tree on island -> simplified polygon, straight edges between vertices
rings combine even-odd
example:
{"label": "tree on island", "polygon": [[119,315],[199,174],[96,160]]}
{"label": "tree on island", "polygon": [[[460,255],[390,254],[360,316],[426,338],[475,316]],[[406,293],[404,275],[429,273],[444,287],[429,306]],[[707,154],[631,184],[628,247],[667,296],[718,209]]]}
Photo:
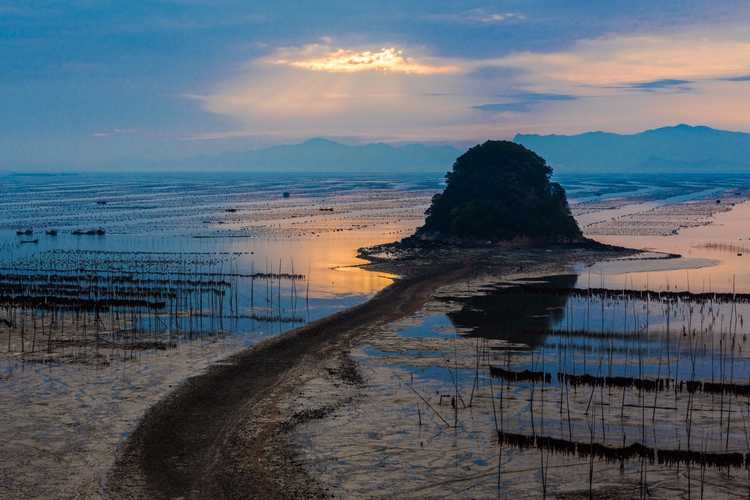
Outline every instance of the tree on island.
{"label": "tree on island", "polygon": [[488,141],[483,144],[473,147],[455,161],[452,171],[446,174],[447,185],[443,193],[434,195],[425,223],[416,234],[417,238],[441,240],[454,239],[504,241],[519,238],[549,241],[571,241],[584,239],[582,234],[570,211],[564,189],[557,183],[550,182],[552,170],[542,158],[519,144],[507,141]]}

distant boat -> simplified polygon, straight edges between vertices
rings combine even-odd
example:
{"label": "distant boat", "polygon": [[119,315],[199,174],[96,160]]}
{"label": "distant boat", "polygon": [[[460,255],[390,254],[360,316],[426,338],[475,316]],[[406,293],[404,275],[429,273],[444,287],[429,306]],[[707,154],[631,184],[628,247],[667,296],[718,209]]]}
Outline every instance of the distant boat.
{"label": "distant boat", "polygon": [[23,230],[17,230],[16,233],[17,235],[22,236],[29,236],[33,234],[33,230],[31,229],[25,229]]}
{"label": "distant boat", "polygon": [[36,244],[38,243],[38,239],[33,239],[35,240],[22,240],[21,239],[20,244]]}
{"label": "distant boat", "polygon": [[106,234],[105,230],[101,228],[97,228],[99,229],[88,229],[90,230],[77,229],[71,232],[72,235],[93,235],[102,236]]}
{"label": "distant boat", "polygon": [[283,198],[288,198],[290,197],[290,193],[288,192],[283,192]]}
{"label": "distant boat", "polygon": [[56,229],[48,229],[46,232],[47,235],[52,236],[57,236],[58,232]]}
{"label": "distant boat", "polygon": [[96,203],[99,205],[106,205],[108,202],[105,200],[98,200]]}

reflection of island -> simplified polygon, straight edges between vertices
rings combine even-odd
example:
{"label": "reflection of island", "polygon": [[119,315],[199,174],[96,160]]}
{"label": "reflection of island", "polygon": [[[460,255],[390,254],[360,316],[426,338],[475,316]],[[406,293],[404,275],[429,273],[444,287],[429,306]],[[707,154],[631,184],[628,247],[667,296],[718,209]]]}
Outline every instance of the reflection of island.
{"label": "reflection of island", "polygon": [[[477,295],[464,299],[450,299],[465,302],[460,310],[448,313],[449,318],[455,327],[471,331],[466,337],[482,337],[492,339],[499,339],[526,344],[533,348],[544,343],[545,334],[554,324],[563,318],[565,306],[568,300],[568,295],[563,293],[543,294],[526,292],[523,285],[496,287],[486,294]],[[534,283],[535,288],[540,285],[563,290],[572,288],[576,284],[577,275],[562,275],[549,277]]]}

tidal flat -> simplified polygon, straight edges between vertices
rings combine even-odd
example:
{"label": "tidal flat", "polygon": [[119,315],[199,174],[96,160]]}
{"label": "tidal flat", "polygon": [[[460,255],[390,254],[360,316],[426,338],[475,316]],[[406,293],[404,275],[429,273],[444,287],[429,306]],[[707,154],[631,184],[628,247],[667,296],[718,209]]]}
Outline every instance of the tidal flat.
{"label": "tidal flat", "polygon": [[[457,251],[446,266],[435,259],[368,263],[356,257],[358,248],[401,239],[421,224],[431,196],[441,188],[440,178],[304,177],[173,178],[168,184],[145,176],[89,179],[3,179],[2,244],[0,351],[1,429],[11,436],[0,459],[0,494],[12,498],[156,496],[232,495],[215,487],[224,478],[251,477],[267,496],[321,495],[492,496],[636,496],[647,490],[665,496],[703,493],[713,499],[746,493],[748,371],[745,318],[750,281],[744,248],[748,178],[702,179],[563,178],[575,214],[587,234],[598,240],[649,252],[616,256],[558,249]],[[151,481],[139,443],[148,442],[148,432],[137,432],[152,407],[164,408],[192,383],[215,382],[242,364],[253,347],[304,334],[319,331],[299,354],[282,349],[274,362],[289,361],[250,402],[234,399],[226,413],[230,428],[208,450],[227,449],[210,468],[199,460],[187,475],[217,480],[206,491],[187,481],[169,492]],[[237,449],[260,435],[257,463],[251,467]],[[73,235],[74,230],[102,227],[105,235]],[[356,309],[373,297],[379,301],[369,309]]]}
{"label": "tidal flat", "polygon": [[748,267],[742,242],[747,239],[748,204],[743,186],[726,189],[663,194],[669,201],[652,199],[659,187],[633,188],[637,199],[616,194],[580,198],[571,205],[580,220],[589,217],[583,230],[599,241],[648,251],[614,258],[570,254],[509,257],[507,267],[476,274],[437,289],[417,312],[366,334],[351,350],[363,379],[342,396],[341,386],[322,377],[308,389],[304,404],[339,408],[328,416],[302,424],[291,437],[300,462],[310,475],[340,494],[357,497],[399,495],[436,498],[630,498],[651,496],[661,498],[731,498],[748,495],[750,367],[748,363]]}
{"label": "tidal flat", "polygon": [[[9,498],[106,497],[106,473],[144,412],[188,379],[222,363],[225,358],[281,333],[363,302],[393,281],[393,276],[361,270],[355,249],[401,237],[415,228],[440,179],[420,177],[399,178],[231,176],[73,175],[69,176],[0,178],[3,195],[0,206],[0,428],[6,438],[0,458],[0,497]],[[104,235],[74,235],[77,229],[104,228]]]}

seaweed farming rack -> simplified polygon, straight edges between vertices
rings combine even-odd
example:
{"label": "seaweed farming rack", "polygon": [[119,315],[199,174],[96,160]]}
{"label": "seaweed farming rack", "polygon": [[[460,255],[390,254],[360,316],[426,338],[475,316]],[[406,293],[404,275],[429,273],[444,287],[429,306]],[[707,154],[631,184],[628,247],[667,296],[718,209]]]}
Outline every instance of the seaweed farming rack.
{"label": "seaweed farming rack", "polygon": [[181,340],[238,332],[247,326],[246,322],[300,323],[305,321],[305,309],[309,300],[307,296],[301,297],[298,291],[307,292],[306,276],[293,271],[293,262],[286,267],[280,262],[275,270],[267,263],[264,271],[256,271],[252,262],[249,270],[241,269],[239,262],[240,253],[51,251],[0,266],[0,344],[9,353],[21,355],[25,359],[48,360],[60,359],[57,354],[66,352],[78,361],[103,360],[100,349],[107,348],[126,354],[141,350],[172,348]]}

